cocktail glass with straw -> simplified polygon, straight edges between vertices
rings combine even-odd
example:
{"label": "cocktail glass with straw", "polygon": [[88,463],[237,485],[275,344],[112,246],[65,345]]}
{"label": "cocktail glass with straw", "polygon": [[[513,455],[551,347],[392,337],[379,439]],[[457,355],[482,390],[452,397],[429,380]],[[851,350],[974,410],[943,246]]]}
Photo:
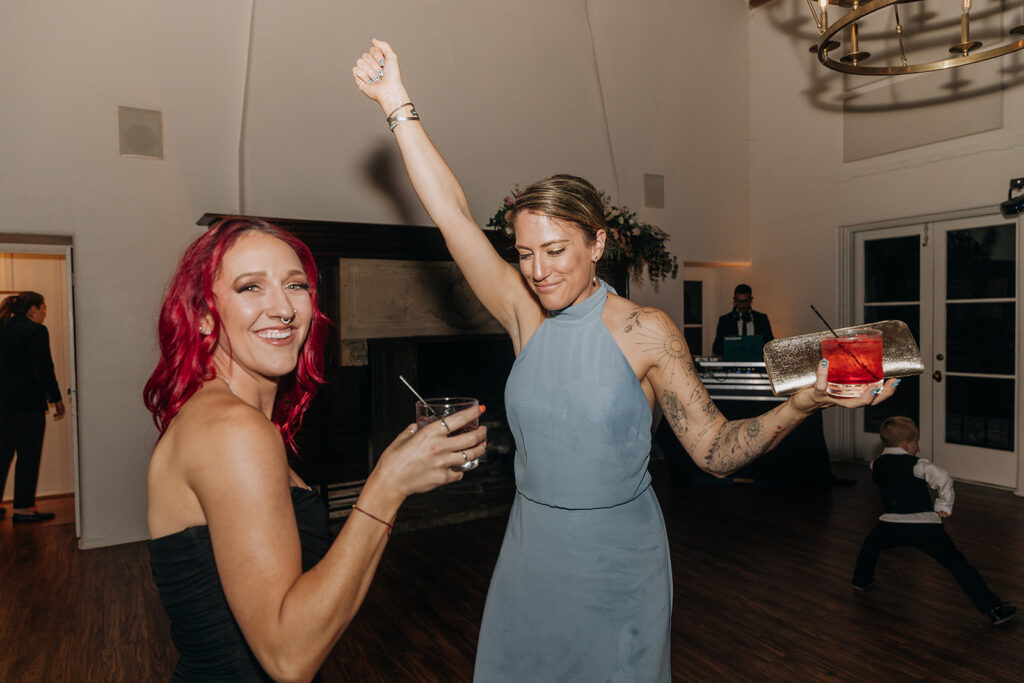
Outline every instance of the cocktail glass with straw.
{"label": "cocktail glass with straw", "polygon": [[841,334],[831,327],[815,307],[811,305],[812,309],[830,331],[834,337],[822,339],[821,344],[822,357],[828,360],[828,373],[826,393],[833,396],[846,398],[859,396],[868,389],[881,388],[884,383],[882,365],[883,347],[881,331],[871,328],[842,329]]}
{"label": "cocktail glass with straw", "polygon": [[[436,421],[442,421],[447,428],[444,418],[454,413],[473,407],[479,407],[478,399],[466,397],[423,398],[403,376],[399,375],[399,379],[413,394],[418,399],[416,405],[416,423],[419,428]],[[464,433],[476,429],[479,425],[479,419],[477,415],[470,423],[455,431],[450,431],[449,436]],[[469,471],[475,469],[479,464],[479,460],[468,460],[462,465],[451,468],[456,471]]]}

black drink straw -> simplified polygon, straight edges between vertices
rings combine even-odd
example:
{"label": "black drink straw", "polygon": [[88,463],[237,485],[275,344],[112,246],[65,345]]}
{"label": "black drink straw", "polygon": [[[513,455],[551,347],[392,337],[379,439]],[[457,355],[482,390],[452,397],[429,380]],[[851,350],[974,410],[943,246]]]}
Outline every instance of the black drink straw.
{"label": "black drink straw", "polygon": [[836,332],[828,323],[823,317],[813,304],[811,304],[810,307],[829,330],[834,336],[838,338],[840,336]]}

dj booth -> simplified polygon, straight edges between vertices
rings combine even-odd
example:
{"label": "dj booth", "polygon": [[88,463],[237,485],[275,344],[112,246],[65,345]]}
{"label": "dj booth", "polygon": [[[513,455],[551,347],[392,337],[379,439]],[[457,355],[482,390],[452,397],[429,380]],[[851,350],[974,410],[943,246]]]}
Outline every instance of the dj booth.
{"label": "dj booth", "polygon": [[[762,483],[791,483],[813,485],[830,485],[833,481],[827,447],[824,437],[821,411],[817,411],[800,424],[773,449],[732,475],[732,481]],[[713,358],[696,358],[695,363],[699,377],[719,410],[728,420],[755,417],[784,402],[787,398],[774,396],[764,361],[725,361]],[[699,469],[678,441],[664,417],[655,432],[655,440],[666,458],[674,481],[679,482],[707,479],[712,476]]]}

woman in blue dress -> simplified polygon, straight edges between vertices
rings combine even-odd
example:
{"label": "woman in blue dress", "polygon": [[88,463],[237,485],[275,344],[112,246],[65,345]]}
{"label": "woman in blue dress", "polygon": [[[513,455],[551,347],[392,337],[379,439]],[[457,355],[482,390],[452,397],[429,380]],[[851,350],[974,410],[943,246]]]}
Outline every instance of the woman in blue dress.
{"label": "woman in blue dress", "polygon": [[[414,187],[475,294],[509,333],[517,356],[506,386],[506,409],[516,443],[515,470],[517,493],[485,606],[474,671],[476,681],[669,681],[672,578],[665,525],[647,473],[652,412],[657,399],[680,441],[702,469],[724,477],[771,448],[812,412],[835,402],[824,394],[825,368],[820,369],[816,387],[802,391],[761,417],[728,422],[717,410],[697,376],[683,336],[667,313],[619,298],[595,273],[606,239],[603,202],[592,185],[579,177],[559,175],[536,182],[517,197],[511,211],[520,268],[511,267],[496,251],[471,216],[461,186],[427,136],[402,81],[396,55],[387,42],[376,40],[352,69],[357,88],[380,105],[397,140]],[[881,392],[842,402],[850,407],[883,400],[894,391],[890,381]]]}

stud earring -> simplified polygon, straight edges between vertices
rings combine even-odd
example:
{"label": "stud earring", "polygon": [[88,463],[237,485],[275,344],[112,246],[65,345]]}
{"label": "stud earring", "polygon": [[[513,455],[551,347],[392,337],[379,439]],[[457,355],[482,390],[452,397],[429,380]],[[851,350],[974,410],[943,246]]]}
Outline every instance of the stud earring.
{"label": "stud earring", "polygon": [[209,331],[206,327],[201,325],[198,329],[199,329],[199,333],[203,336],[205,336],[209,335]]}

